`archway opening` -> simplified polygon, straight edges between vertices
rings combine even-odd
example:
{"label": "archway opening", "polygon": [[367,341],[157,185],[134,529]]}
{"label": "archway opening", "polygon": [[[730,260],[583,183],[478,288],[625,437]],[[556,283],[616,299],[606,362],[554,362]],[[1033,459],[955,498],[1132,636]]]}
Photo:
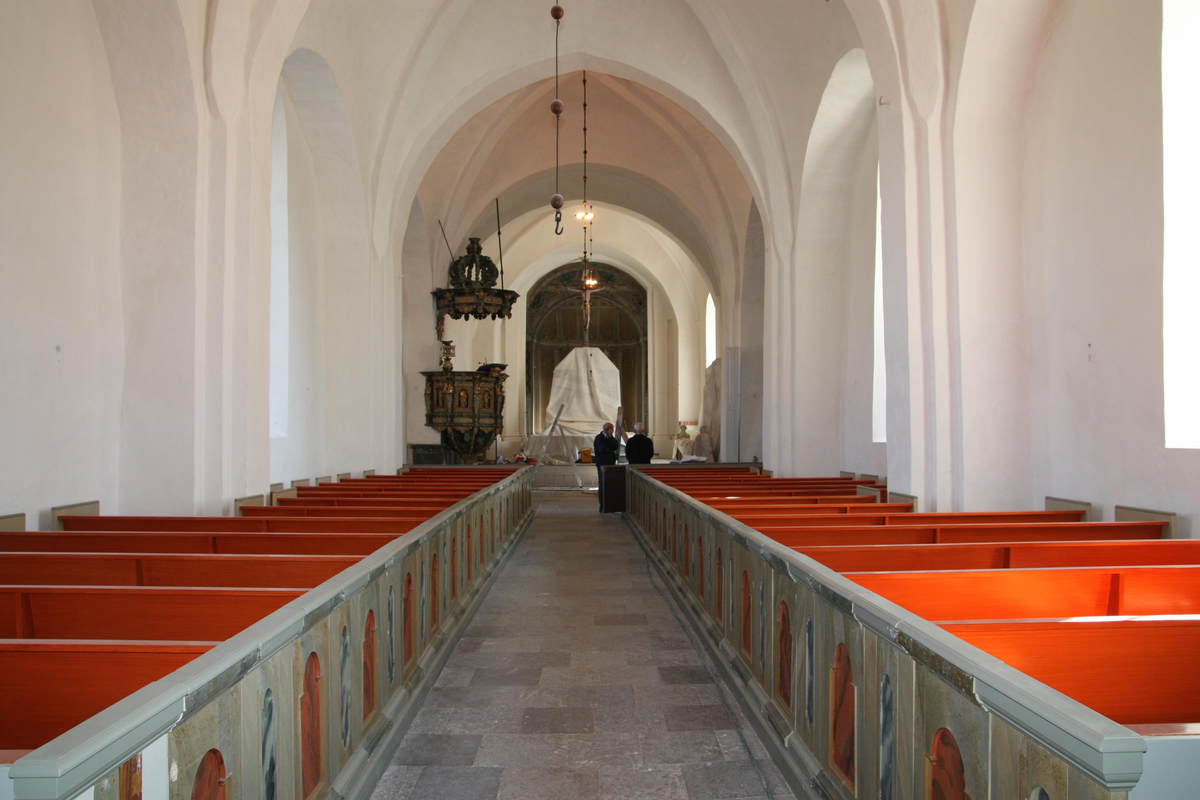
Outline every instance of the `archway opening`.
{"label": "archway opening", "polygon": [[600,349],[619,370],[621,385],[620,396],[627,420],[645,419],[648,408],[647,370],[648,360],[648,337],[647,292],[635,278],[619,268],[604,263],[592,266],[601,286],[592,294],[590,319],[587,326],[579,288],[582,284],[582,266],[576,262],[554,270],[541,279],[529,294],[526,329],[526,435],[539,432],[552,422],[554,411],[548,409],[555,367],[576,347],[589,346]]}

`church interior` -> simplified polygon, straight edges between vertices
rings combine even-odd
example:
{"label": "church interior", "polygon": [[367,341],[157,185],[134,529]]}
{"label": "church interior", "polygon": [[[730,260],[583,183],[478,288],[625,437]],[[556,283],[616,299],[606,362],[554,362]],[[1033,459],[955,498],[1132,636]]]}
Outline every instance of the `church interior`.
{"label": "church interior", "polygon": [[[0,25],[0,800],[403,800],[545,798],[708,800],[1185,800],[1200,787],[1200,263],[1195,244],[1200,5],[1193,0],[561,0],[2,0]],[[649,436],[652,463],[601,463],[603,424]]]}

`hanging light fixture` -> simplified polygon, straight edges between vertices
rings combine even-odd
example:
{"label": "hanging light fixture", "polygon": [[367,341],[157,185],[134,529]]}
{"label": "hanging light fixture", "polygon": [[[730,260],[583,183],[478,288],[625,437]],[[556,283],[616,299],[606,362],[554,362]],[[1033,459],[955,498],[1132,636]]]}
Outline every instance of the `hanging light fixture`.
{"label": "hanging light fixture", "polygon": [[584,247],[582,261],[582,276],[585,304],[590,306],[590,291],[595,289],[600,284],[591,267],[591,257],[589,250],[590,237],[589,233],[594,217],[594,207],[589,204],[587,198],[587,183],[588,179],[587,170],[588,151],[587,140],[588,131],[587,122],[587,88],[586,69],[583,74],[583,204],[581,210],[576,213],[575,217],[583,223]]}
{"label": "hanging light fixture", "polygon": [[551,110],[555,117],[556,136],[555,147],[555,191],[550,200],[551,207],[555,210],[555,235],[561,235],[564,231],[561,225],[564,197],[559,191],[559,148],[561,125],[561,115],[564,109],[564,105],[559,97],[559,76],[558,43],[560,25],[565,13],[562,5],[554,4],[551,10],[551,15],[555,22],[555,98],[551,104]]}

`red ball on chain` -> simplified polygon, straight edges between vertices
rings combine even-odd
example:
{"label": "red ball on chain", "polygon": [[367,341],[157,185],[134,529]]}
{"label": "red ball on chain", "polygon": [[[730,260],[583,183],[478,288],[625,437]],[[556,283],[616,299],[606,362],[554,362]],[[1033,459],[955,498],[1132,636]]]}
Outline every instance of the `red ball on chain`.
{"label": "red ball on chain", "polygon": [[551,197],[550,204],[554,209],[559,210],[563,207],[565,202],[564,197],[560,194],[556,193]]}
{"label": "red ball on chain", "polygon": [[552,6],[551,13],[552,18],[557,21],[562,19],[565,13],[563,7],[560,5],[556,4]]}
{"label": "red ball on chain", "polygon": [[557,116],[562,114],[564,109],[564,105],[561,100],[556,98],[551,102],[550,108],[553,114]]}

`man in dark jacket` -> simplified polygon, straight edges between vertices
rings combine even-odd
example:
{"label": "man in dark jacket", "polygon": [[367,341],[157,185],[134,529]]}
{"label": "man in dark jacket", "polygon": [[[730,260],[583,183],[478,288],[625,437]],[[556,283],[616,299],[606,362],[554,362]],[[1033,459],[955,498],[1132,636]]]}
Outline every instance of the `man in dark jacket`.
{"label": "man in dark jacket", "polygon": [[604,475],[603,470],[604,466],[616,465],[619,451],[619,442],[614,435],[614,426],[610,423],[605,423],[601,433],[595,437],[593,449],[593,458],[597,466],[599,481],[599,503],[601,512],[603,508]]}
{"label": "man in dark jacket", "polygon": [[654,453],[654,446],[652,440],[644,434],[645,426],[639,422],[634,425],[635,435],[628,439],[626,443],[626,454],[629,464],[650,464]]}

